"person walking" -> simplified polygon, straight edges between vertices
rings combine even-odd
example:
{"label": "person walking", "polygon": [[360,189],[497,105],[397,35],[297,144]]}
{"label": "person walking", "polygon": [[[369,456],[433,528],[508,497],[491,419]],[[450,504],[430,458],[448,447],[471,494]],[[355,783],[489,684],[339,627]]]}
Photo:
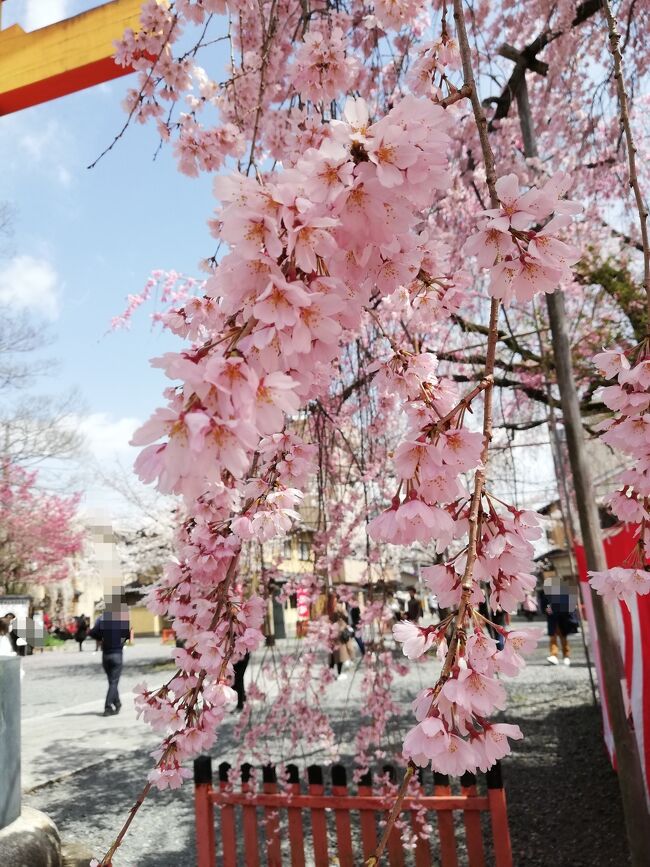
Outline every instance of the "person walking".
{"label": "person walking", "polygon": [[82,652],[83,648],[83,643],[87,637],[90,624],[89,620],[83,613],[81,615],[75,618],[76,627],[75,638],[79,646],[79,651]]}
{"label": "person walking", "polygon": [[15,648],[10,636],[11,629],[10,624],[11,622],[8,617],[2,617],[0,620],[0,657],[13,656],[17,655]]}
{"label": "person walking", "polygon": [[128,612],[124,604],[116,608],[109,608],[96,620],[95,624],[88,634],[102,645],[102,664],[108,680],[108,689],[105,701],[104,716],[111,716],[119,713],[121,706],[118,689],[119,681],[123,665],[123,647],[129,637],[129,625]]}
{"label": "person walking", "polygon": [[348,667],[351,663],[353,650],[351,646],[352,634],[348,625],[346,616],[340,611],[335,611],[330,617],[332,628],[334,643],[332,651],[330,655],[330,668],[336,667],[338,679],[346,679],[348,675],[343,672],[343,668]]}
{"label": "person walking", "polygon": [[534,619],[538,609],[538,605],[532,593],[527,593],[522,604],[523,613],[529,623]]}
{"label": "person walking", "polygon": [[408,589],[410,596],[407,605],[407,619],[412,622],[417,624],[423,615],[423,609],[421,601],[417,596],[415,587],[411,585]]}
{"label": "person walking", "polygon": [[354,639],[356,642],[362,657],[365,655],[365,645],[362,634],[361,619],[361,612],[359,604],[355,602],[349,606],[349,622]]}
{"label": "person walking", "polygon": [[[387,605],[392,614],[392,617],[395,623],[402,621],[402,607],[397,597],[392,594],[387,601]],[[390,632],[393,624],[391,624],[387,632]]]}
{"label": "person walking", "polygon": [[233,664],[234,673],[233,688],[237,695],[237,699],[236,711],[242,711],[246,700],[246,693],[244,681],[244,677],[250,658],[250,653],[248,651],[242,658]]}
{"label": "person walking", "polygon": [[550,653],[547,660],[551,665],[559,665],[559,645],[561,645],[563,658],[563,664],[567,667],[571,665],[568,636],[578,632],[578,619],[576,609],[576,597],[565,581],[560,583],[556,580],[548,579],[544,583],[541,593],[541,602],[547,618],[547,633],[549,637],[549,647]]}
{"label": "person walking", "polygon": [[7,612],[2,619],[6,623],[7,629],[7,636],[14,654],[19,655],[24,655],[24,653],[20,654],[18,642],[18,637],[15,630],[16,622],[16,618],[13,612]]}

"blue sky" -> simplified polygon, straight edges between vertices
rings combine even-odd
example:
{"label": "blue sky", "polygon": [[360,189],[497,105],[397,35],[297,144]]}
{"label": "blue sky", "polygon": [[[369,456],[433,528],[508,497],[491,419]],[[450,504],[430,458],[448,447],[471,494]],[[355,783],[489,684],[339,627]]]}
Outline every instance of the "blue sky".
{"label": "blue sky", "polygon": [[[140,292],[152,269],[171,269],[199,276],[198,261],[214,252],[215,244],[205,227],[214,205],[209,177],[188,178],[177,173],[170,149],[164,149],[152,160],[159,141],[152,126],[132,125],[117,146],[90,171],[86,168],[112,140],[126,120],[120,102],[135,77],[129,76],[0,119],[0,200],[12,202],[16,215],[9,259],[0,260],[0,294],[9,292],[15,303],[41,313],[48,320],[57,339],[51,353],[61,359],[56,382],[45,383],[52,391],[78,387],[85,402],[83,427],[100,462],[109,462],[114,452],[125,463],[134,458],[125,444],[137,420],[143,421],[160,401],[165,378],[147,360],[174,345],[171,337],[151,328],[148,308],[139,310],[129,331],[107,333],[111,317],[122,312],[127,294]],[[3,28],[18,20],[28,30],[98,4],[57,0],[34,0],[30,3],[8,0],[3,7]]]}

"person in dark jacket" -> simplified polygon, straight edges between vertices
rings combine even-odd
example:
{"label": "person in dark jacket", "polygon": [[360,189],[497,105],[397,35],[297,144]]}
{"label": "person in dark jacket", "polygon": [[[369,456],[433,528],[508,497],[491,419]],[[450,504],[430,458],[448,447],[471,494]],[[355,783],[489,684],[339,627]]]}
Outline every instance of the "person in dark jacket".
{"label": "person in dark jacket", "polygon": [[349,623],[352,629],[353,636],[359,649],[361,656],[365,656],[365,646],[361,632],[361,615],[360,606],[355,602],[349,606]]}
{"label": "person in dark jacket", "polygon": [[242,658],[233,664],[234,674],[233,688],[236,692],[238,701],[237,700],[236,711],[242,711],[246,700],[246,693],[244,681],[244,675],[250,659],[250,653],[247,652]]}
{"label": "person in dark jacket", "polygon": [[119,713],[121,706],[118,689],[118,685],[123,665],[123,647],[129,637],[129,626],[128,611],[124,605],[114,608],[108,608],[96,621],[94,626],[89,633],[90,637],[102,643],[102,664],[108,680],[108,689],[105,701],[104,716],[111,716]]}
{"label": "person in dark jacket", "polygon": [[412,622],[417,624],[423,615],[423,609],[422,604],[416,593],[416,588],[412,586],[408,588],[408,590],[410,597],[407,603],[407,619]]}
{"label": "person in dark jacket", "polygon": [[500,609],[496,610],[488,609],[487,602],[483,601],[479,603],[479,612],[489,623],[487,627],[488,632],[492,638],[496,641],[498,651],[503,650],[505,645],[505,639],[503,634],[493,627],[496,626],[503,627],[509,624],[509,615],[504,611]]}
{"label": "person in dark jacket", "polygon": [[16,617],[12,612],[8,612],[3,618],[6,622],[8,630],[8,636],[14,653],[20,655],[24,655],[24,651],[22,654],[20,650],[24,648],[19,648],[17,634],[15,630],[16,624]]}
{"label": "person in dark jacket", "polygon": [[563,662],[566,667],[571,665],[568,636],[578,631],[577,599],[575,591],[564,581],[560,582],[558,578],[546,579],[540,594],[541,606],[547,616],[547,630],[550,646],[550,654],[546,660],[553,665],[559,665],[559,644],[562,648]]}
{"label": "person in dark jacket", "polygon": [[79,651],[83,651],[83,643],[87,637],[90,624],[89,620],[83,613],[81,615],[75,618],[77,628],[74,636],[79,646]]}

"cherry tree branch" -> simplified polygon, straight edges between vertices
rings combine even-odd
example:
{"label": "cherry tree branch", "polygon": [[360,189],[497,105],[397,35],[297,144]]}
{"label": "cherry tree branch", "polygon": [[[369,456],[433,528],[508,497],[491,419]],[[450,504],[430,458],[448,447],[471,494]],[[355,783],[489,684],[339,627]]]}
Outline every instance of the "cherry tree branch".
{"label": "cherry tree branch", "polygon": [[460,89],[455,91],[448,96],[438,101],[438,104],[446,108],[447,107],[470,96],[470,90],[468,85],[464,84]]}
{"label": "cherry tree branch", "polygon": [[131,823],[150,792],[152,787],[152,782],[147,782],[132,807],[125,822],[113,844],[100,863],[100,867],[111,867],[112,857],[121,844],[129,828]]}
{"label": "cherry tree branch", "polygon": [[[490,129],[494,128],[494,122],[507,117],[515,95],[527,68],[535,69],[537,55],[550,43],[563,35],[567,31],[553,31],[550,27],[546,27],[537,37],[524,48],[520,55],[526,62],[517,64],[501,93],[499,97],[492,98],[490,102],[496,103],[497,107],[494,115],[490,123]],[[601,8],[603,0],[585,0],[576,7],[576,12],[570,26],[571,30],[583,23],[591,17]]]}
{"label": "cherry tree branch", "polygon": [[644,263],[644,286],[647,297],[649,320],[650,322],[650,246],[647,226],[648,210],[642,195],[638,179],[636,164],[637,148],[634,141],[629,115],[628,100],[623,73],[620,43],[621,37],[618,31],[617,21],[613,13],[609,0],[601,0],[608,27],[609,37],[609,49],[613,59],[620,114],[620,123],[625,135],[627,157],[629,169],[629,184],[633,191],[638,212]]}
{"label": "cherry tree branch", "polygon": [[157,65],[171,38],[177,23],[177,18],[175,17],[167,35],[164,40],[157,55],[155,57],[144,81],[138,93],[137,99],[133,104],[125,121],[121,129],[114,137],[112,141],[87,168],[89,170],[94,168],[104,156],[110,152],[124,135],[129,127],[136,112],[139,108],[142,100],[157,67]]}
{"label": "cherry tree branch", "polygon": [[[477,555],[480,506],[485,484],[489,449],[492,437],[493,419],[493,380],[497,345],[499,338],[498,321],[500,301],[494,297],[491,301],[484,376],[483,443],[480,468],[476,470],[468,518],[469,529],[466,562],[461,584],[462,588],[460,603],[454,622],[454,631],[440,677],[433,691],[432,704],[448,678],[452,668],[459,642],[463,634],[462,627],[471,595],[473,582],[473,570]],[[492,208],[499,208],[500,204],[496,188],[496,171],[494,155],[489,140],[487,119],[479,99],[473,71],[471,50],[464,19],[463,0],[452,0],[464,81],[463,86],[468,89],[475,122],[477,127],[486,174],[486,179]],[[410,760],[375,853],[366,862],[366,867],[376,867],[386,847],[390,833],[400,812],[415,766]]]}

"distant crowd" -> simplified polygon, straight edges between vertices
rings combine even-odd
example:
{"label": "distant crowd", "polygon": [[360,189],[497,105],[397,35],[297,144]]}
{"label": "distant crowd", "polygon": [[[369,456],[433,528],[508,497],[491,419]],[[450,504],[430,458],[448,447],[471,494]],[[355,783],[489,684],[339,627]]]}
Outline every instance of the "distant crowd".
{"label": "distant crowd", "polygon": [[[0,656],[12,655],[16,654],[21,656],[30,655],[35,647],[44,647],[48,635],[63,641],[74,640],[78,643],[79,650],[82,651],[84,642],[89,635],[91,624],[89,618],[84,614],[74,617],[52,619],[48,613],[42,612],[35,612],[27,618],[23,617],[19,620],[13,612],[7,612],[0,620]],[[94,650],[98,649],[97,642]]]}

